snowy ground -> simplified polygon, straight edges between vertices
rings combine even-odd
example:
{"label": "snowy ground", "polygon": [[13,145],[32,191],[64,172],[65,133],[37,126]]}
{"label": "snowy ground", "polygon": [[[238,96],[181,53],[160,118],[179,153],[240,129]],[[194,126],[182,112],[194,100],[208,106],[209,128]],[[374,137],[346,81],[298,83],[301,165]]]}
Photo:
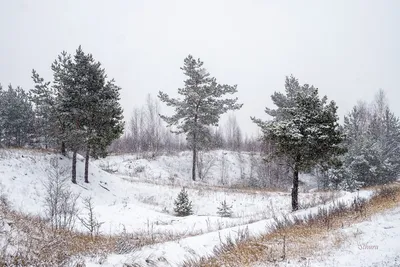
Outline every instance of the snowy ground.
{"label": "snowy ground", "polygon": [[[212,253],[214,247],[229,236],[234,236],[246,228],[251,236],[268,232],[272,214],[284,214],[290,212],[290,198],[288,193],[251,190],[235,190],[212,186],[220,177],[218,168],[210,169],[208,180],[201,182],[191,182],[189,177],[190,155],[182,155],[169,158],[165,156],[153,160],[135,159],[135,156],[115,156],[93,162],[90,167],[90,184],[83,183],[83,157],[78,157],[78,185],[68,184],[71,190],[82,198],[91,196],[95,205],[95,212],[99,220],[104,223],[101,229],[103,233],[114,234],[123,232],[173,233],[183,237],[177,241],[162,243],[144,247],[136,253],[121,255],[109,255],[101,266],[120,266],[127,262],[133,262],[134,257],[144,264],[146,259],[152,259],[159,266],[178,266],[185,258],[205,256]],[[70,159],[55,154],[23,150],[0,150],[0,164],[1,192],[12,202],[12,207],[25,213],[44,215],[43,204],[47,177],[46,172],[50,167],[49,161],[57,159],[61,167],[68,168],[71,163]],[[193,203],[194,215],[187,217],[176,217],[173,213],[173,202],[181,188],[181,184],[188,186],[189,196]],[[247,168],[243,162],[243,166],[234,160],[238,156],[228,152],[216,151],[214,157],[224,157],[229,164],[224,177],[228,184],[235,184],[240,178],[241,170]],[[303,205],[314,205],[327,202],[333,195],[325,193],[303,193],[299,196]],[[216,215],[217,208],[223,200],[233,206],[234,218],[221,218]],[[333,196],[351,201],[355,195],[341,192]],[[100,266],[96,259],[87,259],[87,266]],[[316,212],[316,207],[299,212]],[[84,230],[78,223],[77,230]],[[171,184],[171,176],[175,178],[175,182]],[[101,170],[105,168],[108,172]]]}
{"label": "snowy ground", "polygon": [[[201,183],[188,182],[189,187],[188,192],[193,204],[194,215],[182,218],[173,215],[173,203],[182,187],[142,182],[139,177],[126,176],[124,172],[111,174],[102,170],[93,163],[90,167],[90,184],[83,183],[83,158],[78,156],[78,185],[70,185],[73,192],[80,195],[82,199],[91,196],[95,204],[95,208],[99,221],[104,222],[102,229],[104,233],[118,233],[124,230],[129,231],[149,230],[150,225],[153,231],[172,231],[196,233],[207,232],[236,225],[240,225],[270,217],[273,212],[286,212],[290,210],[290,199],[287,193],[258,191],[246,192],[216,188],[210,190]],[[15,209],[28,213],[43,215],[44,188],[47,178],[46,172],[50,167],[49,161],[54,158],[58,159],[60,166],[69,168],[70,159],[48,153],[44,153],[24,150],[2,150],[0,157],[0,171],[2,192],[6,194]],[[232,206],[234,214],[232,218],[221,218],[216,215],[217,208],[224,199]],[[324,195],[304,194],[300,196],[304,204],[323,200]],[[146,173],[162,173],[163,171],[159,166],[160,162],[153,162],[154,167],[147,160]],[[132,163],[141,166],[144,160],[140,159]],[[165,156],[160,161],[165,163]]]}
{"label": "snowy ground", "polygon": [[[159,184],[184,185],[191,185],[191,173],[192,163],[191,161],[192,155],[190,151],[178,152],[173,155],[161,156],[152,159],[150,158],[146,159],[134,154],[116,155],[94,161],[96,165],[105,170],[143,181],[151,182]],[[198,154],[203,159],[204,173],[203,178],[198,180],[198,184],[209,185],[224,185],[229,186],[241,184],[243,176],[248,176],[250,172],[250,161],[258,156],[247,153],[228,152],[220,150]]]}
{"label": "snowy ground", "polygon": [[[279,267],[296,267],[300,266],[305,267],[400,267],[400,207],[399,207],[384,213],[373,216],[371,220],[358,223],[346,228],[332,231],[327,239],[320,243],[320,250],[315,252],[314,256],[310,258],[304,258],[289,262],[283,262],[278,265],[273,265]],[[333,249],[333,240],[339,236],[344,242],[339,249]],[[253,267],[265,267],[270,265],[258,264]]]}
{"label": "snowy ground", "polygon": [[[260,220],[260,221],[242,226],[233,227],[197,236],[184,238],[178,241],[168,242],[147,246],[134,253],[125,255],[109,255],[107,261],[99,264],[94,260],[90,260],[86,263],[88,267],[95,267],[105,266],[109,267],[116,266],[120,266],[126,263],[134,263],[140,266],[146,266],[146,261],[155,262],[155,266],[164,267],[180,266],[185,259],[198,259],[203,256],[212,255],[214,248],[224,242],[231,237],[234,239],[240,234],[244,232],[250,237],[256,237],[269,232],[274,221],[273,219]],[[371,198],[372,192],[368,191],[364,191],[359,193],[347,193],[338,199],[349,206],[357,195],[362,198]],[[291,215],[304,216],[311,213],[318,213],[318,208],[324,206],[329,207],[333,205],[331,202],[304,210],[300,210]]]}

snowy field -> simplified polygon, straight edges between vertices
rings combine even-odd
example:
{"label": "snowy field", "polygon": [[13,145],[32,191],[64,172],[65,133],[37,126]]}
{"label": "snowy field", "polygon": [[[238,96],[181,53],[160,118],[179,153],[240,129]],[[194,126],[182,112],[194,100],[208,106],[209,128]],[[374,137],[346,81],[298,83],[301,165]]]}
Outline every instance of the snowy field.
{"label": "snowy field", "polygon": [[[271,217],[273,213],[289,212],[291,207],[289,193],[252,190],[230,190],[226,188],[204,186],[204,182],[194,183],[188,178],[186,183],[190,199],[193,204],[194,215],[186,217],[176,217],[173,211],[174,201],[182,187],[164,184],[163,177],[169,177],[171,169],[164,170],[162,164],[167,164],[165,155],[156,161],[151,161],[140,159],[131,162],[132,166],[144,167],[143,173],[152,174],[153,183],[142,182],[140,176],[126,176],[126,170],[132,168],[124,166],[121,172],[109,173],[99,167],[104,160],[94,162],[90,167],[90,183],[86,185],[83,181],[84,162],[82,157],[78,157],[78,185],[68,183],[73,193],[80,194],[80,198],[92,197],[99,221],[103,222],[102,231],[107,234],[147,230],[151,227],[155,231],[170,231],[195,234],[213,231],[237,225],[241,225]],[[61,167],[70,168],[70,159],[55,154],[23,150],[7,150],[0,153],[1,192],[5,193],[15,209],[26,213],[44,215],[43,206],[47,176],[46,171],[52,168],[49,162],[53,159],[57,159]],[[299,196],[304,205],[320,203],[333,196],[329,194],[305,194]],[[217,215],[217,208],[224,199],[232,207],[233,213],[232,218],[222,218]],[[185,162],[190,163],[190,159],[184,156],[181,160],[171,159],[178,166],[184,166]],[[115,162],[128,156],[114,156],[109,159]],[[161,172],[161,179],[157,181],[155,177],[160,177]]]}
{"label": "snowy field", "polygon": [[[83,183],[84,162],[82,157],[78,157],[78,185],[68,184],[71,190],[81,198],[92,197],[95,207],[95,213],[100,222],[104,222],[101,228],[102,233],[109,234],[144,232],[149,234],[158,233],[172,233],[180,238],[178,240],[146,246],[131,254],[109,255],[106,260],[101,262],[94,258],[86,258],[86,266],[121,266],[125,263],[136,261],[143,264],[150,259],[160,266],[178,266],[186,258],[195,258],[212,254],[213,249],[228,237],[233,237],[244,230],[248,231],[250,236],[267,233],[272,220],[271,216],[290,213],[290,194],[285,192],[269,192],[265,190],[233,189],[227,187],[213,186],[220,178],[217,168],[210,170],[207,180],[192,183],[189,177],[190,155],[183,154],[169,158],[164,156],[151,160],[139,159],[128,155],[114,156],[92,162],[90,166],[90,184]],[[55,154],[24,150],[0,150],[0,163],[1,193],[6,195],[15,210],[31,214],[44,216],[43,206],[47,176],[46,171],[51,168],[50,161],[58,160],[60,167],[70,168],[71,159]],[[330,204],[333,198],[351,202],[356,194],[341,192],[333,193],[312,193],[301,193],[298,198],[307,209],[298,211],[298,215],[318,211],[316,205]],[[177,217],[173,212],[173,202],[181,189],[181,185],[187,186],[190,200],[193,204],[193,215],[186,217]],[[214,157],[219,157],[222,152],[230,164],[226,171],[227,184],[235,184],[240,178],[241,169],[246,169],[245,162],[242,166],[233,160],[238,156],[229,152],[216,151]],[[233,208],[233,218],[222,218],[217,215],[217,208],[224,199]],[[75,227],[79,231],[85,230],[78,222]],[[369,197],[371,192],[362,192],[364,197]],[[175,181],[171,183],[171,176],[175,177]],[[79,204],[82,211],[81,200]]]}

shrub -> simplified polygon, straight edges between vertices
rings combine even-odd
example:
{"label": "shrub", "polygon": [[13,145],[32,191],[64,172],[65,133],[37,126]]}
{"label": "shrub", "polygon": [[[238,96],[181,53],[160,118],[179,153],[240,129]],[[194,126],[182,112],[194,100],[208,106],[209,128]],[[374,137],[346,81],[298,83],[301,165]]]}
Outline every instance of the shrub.
{"label": "shrub", "polygon": [[220,207],[218,207],[218,209],[217,214],[222,217],[232,217],[233,212],[232,211],[232,206],[228,206],[226,202],[226,200],[224,200],[223,202],[222,200]]}
{"label": "shrub", "polygon": [[175,206],[174,210],[177,214],[179,216],[187,216],[192,214],[192,203],[189,199],[187,192],[184,187],[182,189],[178,195],[177,198],[174,202]]}

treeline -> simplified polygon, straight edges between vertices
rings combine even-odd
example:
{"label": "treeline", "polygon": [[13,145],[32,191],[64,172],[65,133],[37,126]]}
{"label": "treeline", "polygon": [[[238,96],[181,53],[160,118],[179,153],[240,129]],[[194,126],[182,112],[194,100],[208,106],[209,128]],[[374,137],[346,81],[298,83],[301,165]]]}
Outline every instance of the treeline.
{"label": "treeline", "polygon": [[361,102],[354,106],[350,113],[344,117],[343,132],[346,137],[342,145],[347,151],[341,158],[341,165],[335,168],[325,169],[321,168],[323,186],[338,189],[352,189],[364,186],[370,186],[392,182],[398,179],[400,174],[400,123],[399,119],[391,110],[389,106],[388,101],[383,90],[379,90],[373,102],[369,103]]}
{"label": "treeline", "polygon": [[[133,108],[132,114],[127,123],[124,135],[113,142],[108,151],[114,153],[137,153],[144,157],[154,157],[163,154],[170,154],[174,152],[188,150],[188,145],[185,134],[174,134],[166,125],[159,115],[162,111],[159,99],[148,94],[144,105]],[[218,126],[211,126],[207,127],[208,133],[208,138],[203,150],[210,150],[221,149],[235,151],[261,152],[263,148],[260,135],[248,136],[243,134],[240,126],[237,121],[235,114],[232,113],[227,115],[225,122]]]}
{"label": "treeline", "polygon": [[123,111],[119,103],[120,88],[115,84],[114,80],[109,80],[100,63],[96,61],[91,54],[85,54],[79,46],[73,56],[63,51],[51,65],[53,76],[53,81],[46,81],[33,69],[32,76],[34,87],[26,93],[22,88],[9,85],[7,89],[0,88],[0,142],[3,146],[12,147],[27,147],[51,149],[59,149],[65,156],[68,150],[72,152],[72,182],[76,184],[76,164],[77,152],[85,153],[85,182],[89,182],[89,160],[90,156],[96,157],[105,156],[108,146],[122,134],[124,126],[122,115]]}
{"label": "treeline", "polygon": [[[181,69],[187,78],[184,82],[185,86],[178,89],[179,98],[174,98],[160,91],[157,98],[148,95],[144,106],[134,108],[125,130],[119,98],[120,89],[113,80],[109,80],[101,64],[79,47],[74,55],[62,52],[51,65],[53,79],[47,82],[33,69],[32,76],[34,87],[28,91],[10,85],[6,88],[0,87],[0,146],[58,149],[64,154],[69,150],[72,155],[72,181],[76,184],[76,158],[78,152],[85,154],[85,182],[89,182],[88,175],[89,158],[103,156],[108,152],[123,153],[136,153],[152,157],[165,153],[190,149],[193,153],[192,180],[197,178],[196,168],[199,164],[199,151],[218,149],[263,153],[266,166],[285,166],[275,170],[290,170],[293,180],[292,195],[297,196],[300,172],[317,172],[323,188],[349,189],[391,182],[400,176],[400,120],[391,110],[383,91],[379,91],[374,101],[370,104],[359,102],[344,119],[344,124],[340,125],[335,102],[319,96],[318,89],[308,84],[301,85],[294,76],[286,77],[284,92],[275,92],[271,97],[276,109],[266,108],[266,112],[272,119],[267,121],[251,118],[261,129],[260,135],[249,137],[244,135],[234,115],[228,112],[240,109],[243,105],[234,97],[226,97],[237,92],[237,85],[220,84],[203,67],[203,62],[188,55]],[[170,116],[164,115],[160,107],[161,101],[174,110]],[[227,113],[226,122],[220,124],[220,117]],[[293,197],[293,208],[298,205]]]}

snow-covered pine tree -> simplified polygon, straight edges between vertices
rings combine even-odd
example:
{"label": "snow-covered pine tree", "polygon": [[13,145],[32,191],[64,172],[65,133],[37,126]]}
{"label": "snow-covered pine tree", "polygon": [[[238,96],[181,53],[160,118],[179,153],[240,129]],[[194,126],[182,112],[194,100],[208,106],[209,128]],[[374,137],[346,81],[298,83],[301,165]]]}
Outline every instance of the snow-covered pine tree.
{"label": "snow-covered pine tree", "polygon": [[63,139],[73,153],[72,168],[72,182],[76,184],[76,156],[78,149],[86,150],[85,172],[84,176],[85,182],[89,182],[88,174],[89,172],[89,158],[91,153],[94,156],[105,156],[107,147],[113,140],[119,137],[123,131],[122,115],[123,111],[119,103],[119,94],[120,88],[116,86],[114,80],[107,81],[105,71],[99,62],[96,62],[91,54],[85,54],[79,45],[73,58],[64,51],[51,66],[54,73],[54,86],[57,92],[56,105],[56,110],[64,124],[64,130]]}
{"label": "snow-covered pine tree", "polygon": [[0,110],[1,136],[5,145],[10,146],[22,147],[22,146],[33,143],[34,129],[34,114],[33,109],[26,92],[20,87],[15,88],[10,84],[7,90],[0,90],[1,106]]}
{"label": "snow-covered pine tree", "polygon": [[184,187],[183,187],[179,194],[174,202],[175,208],[174,206],[174,210],[178,216],[188,216],[192,214],[193,214],[192,209],[192,203],[189,199],[188,193],[187,192]]}
{"label": "snow-covered pine tree", "polygon": [[227,94],[233,94],[237,92],[237,85],[232,86],[224,84],[218,84],[215,78],[210,77],[210,75],[203,67],[203,62],[199,59],[195,59],[190,54],[184,61],[184,65],[181,69],[188,78],[184,82],[186,87],[178,89],[178,94],[184,98],[171,98],[165,93],[159,92],[159,99],[175,109],[175,114],[171,116],[161,115],[161,118],[166,121],[169,126],[176,126],[175,133],[185,133],[189,144],[193,152],[192,169],[192,179],[196,181],[196,171],[197,153],[203,143],[210,137],[208,126],[214,126],[218,125],[220,116],[230,110],[236,110],[241,108],[242,104],[237,104],[237,98],[228,99],[223,97]]}
{"label": "snow-covered pine tree", "polygon": [[84,61],[80,47],[76,53],[75,57],[73,59],[67,52],[63,51],[52,64],[53,76],[54,77],[53,86],[56,91],[56,108],[57,115],[63,123],[64,129],[61,134],[61,138],[66,145],[73,153],[72,162],[72,182],[76,184],[76,165],[77,151],[83,148],[86,140],[86,132],[84,127],[86,122],[84,120],[85,117],[86,89],[84,85],[85,76],[84,67],[87,64],[77,64],[77,61]]}
{"label": "snow-covered pine tree", "polygon": [[345,190],[348,184],[353,185],[362,185],[369,186],[379,184],[384,184],[396,180],[400,173],[400,124],[399,120],[390,110],[382,90],[377,95],[371,109],[367,104],[361,102],[356,105],[348,115],[344,118],[344,131],[347,137],[345,143],[349,153],[344,154],[342,167],[343,179],[343,183]]}
{"label": "snow-covered pine tree", "polygon": [[105,157],[107,154],[107,148],[112,142],[114,140],[120,137],[123,132],[124,127],[123,118],[123,111],[119,102],[120,96],[120,87],[116,86],[114,80],[110,80],[105,83],[97,93],[96,100],[92,102],[92,104],[96,103],[90,111],[92,115],[91,119],[88,120],[89,124],[88,131],[88,143],[86,152],[85,171],[85,181],[88,181],[88,169],[89,155],[96,157]]}
{"label": "snow-covered pine tree", "polygon": [[86,90],[83,122],[85,131],[85,151],[86,149],[84,179],[87,184],[89,181],[89,161],[90,155],[96,157],[100,156],[102,157],[106,156],[107,148],[113,140],[117,139],[123,132],[123,128],[122,115],[123,111],[119,102],[119,92],[121,88],[115,85],[115,80],[106,80],[107,76],[104,69],[101,66],[100,62],[96,62],[91,54],[85,54],[79,46],[75,56],[75,63],[81,77],[85,77],[81,79],[81,86]]}
{"label": "snow-covered pine tree", "polygon": [[216,208],[218,209],[217,214],[221,217],[232,217],[233,212],[232,211],[232,206],[229,206],[226,202],[226,200],[222,201],[219,207]]}
{"label": "snow-covered pine tree", "polygon": [[[45,148],[54,147],[55,144],[61,131],[62,126],[59,120],[55,111],[55,93],[52,87],[50,82],[46,82],[39,75],[35,70],[32,70],[32,78],[35,84],[34,88],[30,90],[29,97],[34,106],[35,118],[35,134],[39,141],[39,145]],[[62,140],[58,140],[60,144]]]}
{"label": "snow-covered pine tree", "polygon": [[270,156],[285,158],[287,163],[293,171],[292,204],[292,210],[298,210],[298,198],[299,172],[306,171],[320,163],[326,163],[333,162],[332,159],[345,152],[339,145],[343,139],[343,135],[339,129],[337,111],[337,107],[334,101],[327,103],[327,97],[319,98],[318,89],[307,84],[300,86],[297,79],[292,76],[286,78],[285,88],[287,94],[276,93],[271,97],[277,108],[274,110],[266,108],[266,113],[273,117],[272,120],[265,122],[259,119],[251,118],[261,128],[266,142],[272,142],[274,145],[274,150]]}

